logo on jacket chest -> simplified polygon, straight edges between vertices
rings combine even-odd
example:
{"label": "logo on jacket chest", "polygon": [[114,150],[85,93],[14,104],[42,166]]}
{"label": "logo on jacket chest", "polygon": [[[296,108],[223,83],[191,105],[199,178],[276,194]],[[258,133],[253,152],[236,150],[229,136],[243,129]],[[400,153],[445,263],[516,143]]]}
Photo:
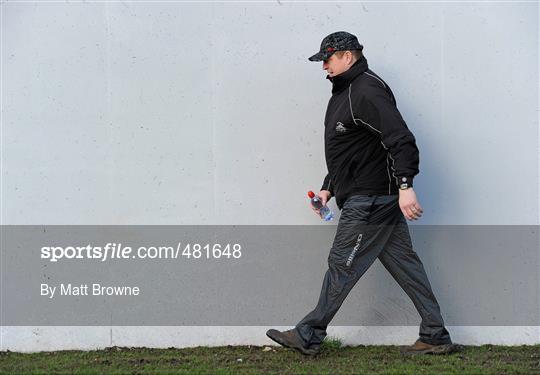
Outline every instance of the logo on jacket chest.
{"label": "logo on jacket chest", "polygon": [[343,133],[347,132],[348,129],[346,128],[342,122],[337,122],[335,129],[337,133]]}

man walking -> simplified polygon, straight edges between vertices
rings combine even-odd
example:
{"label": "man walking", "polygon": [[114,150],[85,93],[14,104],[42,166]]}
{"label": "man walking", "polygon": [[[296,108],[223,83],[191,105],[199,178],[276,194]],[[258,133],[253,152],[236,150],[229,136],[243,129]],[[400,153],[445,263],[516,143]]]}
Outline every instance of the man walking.
{"label": "man walking", "polygon": [[332,92],[325,118],[325,153],[328,173],[318,194],[324,204],[333,197],[342,212],[333,244],[328,257],[328,266],[317,306],[292,329],[282,332],[272,329],[267,332],[267,336],[278,343],[307,355],[318,354],[328,325],[357,281],[378,258],[411,299],[422,319],[419,332],[420,337],[413,345],[400,348],[403,354],[426,353],[449,353],[457,349],[444,325],[439,306],[420,259],[413,250],[406,219],[417,220],[423,213],[413,189],[413,177],[418,174],[419,154],[414,137],[399,113],[394,96],[389,86],[370,69],[362,52],[363,47],[355,36],[346,32],[336,32],[323,39],[319,52],[308,59],[312,61],[323,61],[323,68],[332,84]]}

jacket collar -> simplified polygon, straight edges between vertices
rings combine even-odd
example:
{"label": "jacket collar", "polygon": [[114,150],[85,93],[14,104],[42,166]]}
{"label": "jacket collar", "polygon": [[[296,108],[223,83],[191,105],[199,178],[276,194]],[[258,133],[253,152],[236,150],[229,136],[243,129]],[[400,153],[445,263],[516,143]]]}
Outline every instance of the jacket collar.
{"label": "jacket collar", "polygon": [[356,77],[364,72],[368,69],[367,58],[363,57],[357,61],[346,71],[338,75],[331,77],[327,74],[327,79],[333,83],[332,94],[335,94],[341,91],[350,85],[350,84]]}

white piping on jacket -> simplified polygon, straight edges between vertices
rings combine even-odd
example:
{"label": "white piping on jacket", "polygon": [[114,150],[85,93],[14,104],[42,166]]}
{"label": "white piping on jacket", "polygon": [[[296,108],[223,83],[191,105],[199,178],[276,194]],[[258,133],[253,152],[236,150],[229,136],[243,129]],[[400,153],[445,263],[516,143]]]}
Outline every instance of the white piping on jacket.
{"label": "white piping on jacket", "polygon": [[[354,115],[352,107],[351,93],[352,83],[349,86],[349,91],[348,95],[351,115],[353,119],[353,121],[357,126],[356,120],[357,120],[368,126],[372,129],[377,132],[381,135],[383,133],[377,129],[376,129],[368,123],[359,118],[355,118]],[[391,155],[387,146],[383,143],[382,139],[381,138],[381,143],[384,149],[386,150],[387,154],[387,169],[389,180],[389,195],[391,192],[391,178],[389,169],[388,156],[389,156],[392,161],[392,163],[395,167],[395,163],[394,160]],[[396,184],[398,184],[398,180],[394,173],[392,171],[392,174],[396,180]],[[395,168],[392,169],[395,171]]]}
{"label": "white piping on jacket", "polygon": [[[396,180],[396,184],[399,184],[398,179],[395,175],[395,162],[390,153],[388,151],[388,155],[392,161],[392,171],[393,169],[392,175],[395,179]],[[385,84],[380,78],[375,75],[371,74],[366,71],[364,73],[378,80],[382,84],[384,89],[386,89],[387,88]],[[386,146],[383,143],[383,145],[387,151],[388,150]],[[352,111],[352,104],[351,106],[351,113]],[[364,123],[364,121],[360,120],[361,121]],[[350,97],[349,95],[349,99],[350,101]]]}
{"label": "white piping on jacket", "polygon": [[392,161],[392,168],[391,166],[393,173],[392,171],[392,176],[395,178],[397,186],[399,184],[397,176],[395,176],[395,164],[394,160],[389,152],[388,151],[388,155]]}
{"label": "white piping on jacket", "polygon": [[389,181],[389,189],[388,193],[390,196],[391,192],[391,185],[390,183],[391,179],[389,167],[388,157],[389,153],[387,151],[386,163],[387,161],[387,170]]}
{"label": "white piping on jacket", "polygon": [[366,71],[366,72],[363,73],[368,74],[366,75],[370,76],[376,79],[380,82],[381,82],[381,83],[386,90],[386,86],[382,80],[376,76],[371,74]]}

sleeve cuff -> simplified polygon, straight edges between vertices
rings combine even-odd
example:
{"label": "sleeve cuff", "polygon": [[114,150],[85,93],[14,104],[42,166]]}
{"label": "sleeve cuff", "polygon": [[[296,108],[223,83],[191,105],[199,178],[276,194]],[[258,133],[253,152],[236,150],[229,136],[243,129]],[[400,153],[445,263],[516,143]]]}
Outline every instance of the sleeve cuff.
{"label": "sleeve cuff", "polygon": [[413,187],[413,177],[404,176],[400,176],[396,179],[398,179],[398,187],[401,189],[405,189]]}

